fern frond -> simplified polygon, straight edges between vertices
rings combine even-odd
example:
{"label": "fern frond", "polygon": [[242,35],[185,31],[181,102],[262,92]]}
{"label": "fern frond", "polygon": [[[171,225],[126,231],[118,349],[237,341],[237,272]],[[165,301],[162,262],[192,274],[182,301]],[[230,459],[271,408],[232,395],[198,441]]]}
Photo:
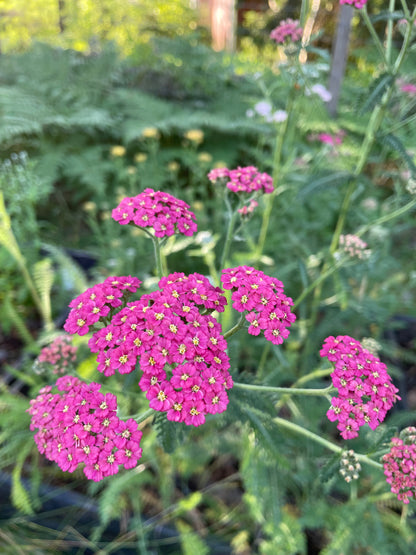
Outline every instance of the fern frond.
{"label": "fern frond", "polygon": [[41,310],[46,329],[49,330],[53,329],[51,302],[51,291],[55,276],[55,273],[53,269],[51,260],[48,258],[38,261],[33,267],[33,278],[41,303]]}
{"label": "fern frond", "polygon": [[28,347],[34,347],[35,343],[34,339],[31,334],[23,319],[15,308],[15,304],[12,299],[10,293],[7,293],[3,300],[3,308],[5,315],[12,323],[21,338]]}
{"label": "fern frond", "polygon": [[30,495],[23,485],[21,478],[23,465],[27,457],[33,449],[33,443],[27,443],[21,446],[21,448],[17,453],[16,463],[12,472],[12,476],[11,499],[14,506],[25,514],[32,515],[34,511]]}

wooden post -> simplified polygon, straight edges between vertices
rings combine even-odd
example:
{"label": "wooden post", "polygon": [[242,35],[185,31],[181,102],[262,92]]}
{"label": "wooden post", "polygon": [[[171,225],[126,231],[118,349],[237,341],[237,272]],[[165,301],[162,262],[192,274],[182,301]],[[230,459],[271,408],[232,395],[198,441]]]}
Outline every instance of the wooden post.
{"label": "wooden post", "polygon": [[218,51],[222,50],[226,50],[230,52],[234,51],[236,42],[235,33],[236,20],[235,7],[235,0],[211,0],[211,25],[212,43],[213,49]]}
{"label": "wooden post", "polygon": [[333,117],[336,116],[341,87],[345,71],[349,48],[349,38],[351,25],[354,9],[351,5],[343,5],[341,6],[333,50],[331,69],[328,88],[332,96],[327,106],[329,114]]}

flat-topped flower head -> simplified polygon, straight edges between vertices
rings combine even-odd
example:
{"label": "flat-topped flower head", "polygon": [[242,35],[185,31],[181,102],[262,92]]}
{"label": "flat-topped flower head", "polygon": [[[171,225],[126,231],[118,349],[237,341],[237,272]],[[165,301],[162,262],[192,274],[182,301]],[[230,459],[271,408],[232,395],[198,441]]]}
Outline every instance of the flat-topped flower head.
{"label": "flat-topped flower head", "polygon": [[224,289],[232,291],[233,308],[239,312],[246,314],[246,319],[250,324],[248,332],[253,335],[264,334],[265,339],[275,344],[281,344],[289,335],[289,328],[296,318],[295,314],[291,312],[292,300],[284,294],[284,288],[282,282],[263,273],[263,272],[247,266],[238,266],[237,268],[223,269],[221,280]]}
{"label": "flat-topped flower head", "polygon": [[151,408],[167,413],[167,419],[197,426],[203,423],[206,415],[225,411],[228,403],[227,390],[232,387],[232,380],[228,370],[230,366],[226,351],[227,343],[221,333],[221,326],[212,313],[225,311],[226,298],[220,287],[214,287],[206,277],[196,273],[189,275],[174,273],[159,280],[159,290],[142,296],[139,301],[131,302],[113,317],[110,324],[96,332],[89,342],[90,351],[97,352],[98,370],[108,377],[117,371],[123,374],[130,373],[139,365],[142,374],[138,385],[145,392]]}
{"label": "flat-topped flower head", "polygon": [[358,9],[360,9],[364,7],[366,5],[367,1],[368,0],[340,0],[340,5],[346,4],[351,5]]}
{"label": "flat-topped flower head", "polygon": [[38,366],[49,367],[52,371],[53,374],[62,374],[67,373],[69,369],[73,366],[76,359],[77,347],[71,344],[71,337],[64,335],[60,335],[53,340],[50,344],[42,348],[37,360]]}
{"label": "flat-topped flower head", "polygon": [[189,205],[183,201],[167,193],[148,188],[135,197],[126,197],[120,203],[112,212],[113,219],[122,225],[133,224],[141,228],[152,228],[155,236],[160,238],[178,233],[190,236],[197,231],[197,225],[195,221],[195,215],[190,209]]}
{"label": "flat-topped flower head", "polygon": [[301,39],[303,34],[303,29],[300,25],[298,20],[289,19],[281,21],[277,27],[270,32],[270,38],[279,44],[295,43]]}
{"label": "flat-topped flower head", "polygon": [[257,192],[259,193],[268,194],[272,193],[274,189],[273,184],[272,177],[266,173],[259,172],[257,168],[253,166],[249,166],[247,167],[239,167],[233,170],[229,170],[226,168],[222,168],[211,170],[208,175],[208,178],[214,183],[220,180],[224,180],[226,183],[226,187],[231,191],[238,194],[245,193],[250,195]]}
{"label": "flat-topped flower head", "polygon": [[110,276],[105,281],[89,288],[83,293],[70,302],[69,306],[71,310],[63,327],[70,334],[77,334],[81,336],[87,334],[92,326],[109,315],[110,311],[122,306],[125,299],[129,294],[134,292],[140,287],[141,282],[138,278],[130,276],[120,276],[122,277]]}
{"label": "flat-topped flower head", "polygon": [[351,258],[365,259],[369,258],[371,254],[371,250],[367,248],[367,243],[363,241],[360,237],[352,234],[348,234],[344,235],[340,235],[339,242],[340,249]]}
{"label": "flat-topped flower head", "polygon": [[337,427],[344,439],[351,439],[358,436],[359,428],[367,423],[371,429],[377,428],[385,418],[387,412],[400,397],[397,395],[398,389],[394,386],[388,373],[386,365],[368,350],[363,348],[360,342],[349,336],[331,337],[325,339],[320,355],[326,358],[334,364],[334,370],[331,376],[333,385],[338,391],[338,396],[332,398],[330,408],[327,413],[328,419],[333,422],[338,421]]}
{"label": "flat-topped flower head", "polygon": [[400,437],[393,437],[390,444],[390,451],[382,457],[386,482],[391,485],[391,492],[397,495],[398,499],[407,505],[412,497],[416,500],[416,428],[410,427],[404,430],[400,433]]}
{"label": "flat-topped flower head", "polygon": [[26,411],[31,414],[31,431],[38,430],[34,436],[39,452],[55,463],[64,471],[73,472],[80,464],[84,465],[83,471],[87,478],[96,481],[117,473],[121,464],[130,469],[136,466],[142,454],[140,443],[142,435],[135,420],[131,419],[124,421],[117,417],[117,398],[111,393],[104,394],[99,391],[102,385],[95,383],[87,384],[75,377],[66,376],[58,379],[55,385],[59,393],[52,393],[52,386],[47,386],[41,390],[36,398],[30,401],[30,408]]}

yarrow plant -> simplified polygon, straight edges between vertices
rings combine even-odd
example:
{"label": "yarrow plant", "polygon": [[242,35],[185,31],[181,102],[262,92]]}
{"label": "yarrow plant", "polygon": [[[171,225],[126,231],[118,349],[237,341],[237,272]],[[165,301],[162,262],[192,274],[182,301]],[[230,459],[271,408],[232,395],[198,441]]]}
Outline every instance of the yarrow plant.
{"label": "yarrow plant", "polygon": [[47,386],[41,389],[38,396],[31,401],[28,411],[31,416],[30,430],[38,430],[34,438],[39,451],[49,460],[55,462],[63,471],[74,472],[79,465],[83,465],[83,472],[88,479],[99,481],[106,477],[117,473],[121,464],[127,469],[134,468],[142,454],[140,443],[142,435],[135,420],[131,419],[124,421],[117,417],[117,400],[114,394],[100,392],[101,385],[93,382],[88,384],[73,376],[59,377],[55,385],[59,393],[53,393],[53,386]]}
{"label": "yarrow plant", "polygon": [[367,248],[367,243],[357,236],[352,234],[348,234],[344,235],[340,235],[339,244],[343,252],[352,258],[365,259],[369,258],[371,254],[371,250]]}
{"label": "yarrow plant", "polygon": [[362,347],[360,342],[349,336],[326,337],[320,353],[321,357],[325,357],[334,364],[334,370],[331,375],[333,386],[338,390],[338,396],[332,398],[330,408],[327,413],[328,419],[333,422],[338,421],[337,427],[344,439],[351,439],[358,436],[359,428],[367,423],[374,431],[383,421],[387,412],[400,397],[397,395],[398,389],[394,386],[388,373],[386,365],[370,352]]}
{"label": "yarrow plant", "polygon": [[89,288],[70,303],[71,310],[67,319],[64,325],[64,330],[71,334],[85,335],[90,331],[91,327],[102,319],[110,315],[111,311],[122,306],[128,296],[133,293],[140,287],[141,281],[135,277],[129,276],[117,277],[111,276],[101,283]]}
{"label": "yarrow plant", "polygon": [[275,344],[281,344],[289,335],[288,327],[295,321],[296,317],[291,311],[292,299],[284,295],[283,283],[276,279],[268,276],[262,272],[251,267],[241,266],[236,268],[222,270],[221,281],[224,289],[232,291],[233,308],[238,312],[243,313],[249,323],[248,334],[255,335],[264,334],[265,339]]}
{"label": "yarrow plant", "polygon": [[152,228],[155,236],[160,238],[172,236],[175,233],[180,233],[191,237],[197,230],[197,226],[195,222],[195,216],[188,205],[184,202],[167,193],[148,188],[144,191],[135,197],[130,197],[124,198],[121,202],[112,212],[113,219],[122,225],[133,224],[143,229]]}
{"label": "yarrow plant", "polygon": [[160,279],[159,290],[149,294],[144,294],[139,301],[131,302],[113,317],[110,324],[96,332],[89,341],[90,351],[98,353],[98,370],[106,376],[113,375],[117,371],[123,374],[133,372],[138,361],[143,374],[139,382],[140,388],[144,391],[152,409],[167,413],[167,419],[197,426],[203,423],[207,413],[213,414],[224,411],[228,403],[226,390],[232,388],[232,380],[229,371],[229,359],[226,353],[227,344],[221,333],[221,326],[209,312],[222,312],[226,303],[225,297],[220,289],[213,287],[204,276],[197,274],[186,276],[180,272]]}
{"label": "yarrow plant", "polygon": [[391,492],[397,495],[398,499],[408,505],[411,498],[416,499],[416,427],[408,427],[401,432],[399,437],[392,437],[390,451],[383,456],[383,465],[387,483],[391,485]]}
{"label": "yarrow plant", "polygon": [[64,374],[71,370],[74,365],[78,348],[71,343],[71,337],[64,335],[60,335],[54,339],[51,343],[42,349],[37,360],[39,367],[43,367],[50,368],[54,374]]}
{"label": "yarrow plant", "polygon": [[278,44],[282,44],[295,43],[299,41],[302,37],[303,33],[303,29],[300,25],[299,20],[294,20],[290,18],[280,22],[278,26],[272,30],[270,34],[270,38]]}
{"label": "yarrow plant", "polygon": [[340,0],[340,3],[341,5],[346,4],[351,5],[358,9],[360,9],[364,7],[366,5],[367,1],[368,0]]}
{"label": "yarrow plant", "polygon": [[237,194],[244,193],[251,194],[257,192],[268,194],[272,193],[274,189],[271,176],[266,173],[259,172],[257,168],[253,166],[246,167],[238,167],[237,169],[231,170],[224,168],[218,168],[210,171],[208,177],[211,182],[215,183],[220,180],[226,181],[226,187],[231,191]]}

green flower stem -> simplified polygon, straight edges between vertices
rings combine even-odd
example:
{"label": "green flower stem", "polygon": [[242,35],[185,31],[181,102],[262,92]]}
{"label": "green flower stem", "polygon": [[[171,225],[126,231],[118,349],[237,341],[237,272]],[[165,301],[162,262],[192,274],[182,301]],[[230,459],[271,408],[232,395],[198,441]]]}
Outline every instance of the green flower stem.
{"label": "green flower stem", "polygon": [[360,12],[369,32],[373,39],[378,51],[386,65],[389,66],[389,60],[385,52],[382,44],[374,28],[368,15],[367,8],[366,4],[360,11]]}
{"label": "green flower stem", "polygon": [[138,423],[140,423],[144,421],[148,418],[154,415],[155,411],[153,409],[149,409],[143,413],[138,414],[140,415],[135,415],[131,417],[125,417],[128,418],[132,418]]}
{"label": "green flower stem", "polygon": [[[329,257],[323,267],[322,272],[325,276],[328,270],[329,260],[333,260],[333,255],[337,248],[340,236],[343,230],[350,205],[356,187],[357,179],[363,170],[370,152],[374,143],[376,134],[381,126],[387,106],[389,102],[394,89],[394,79],[384,94],[380,103],[373,110],[362,145],[360,157],[354,170],[352,180],[349,185],[343,201],[337,223],[334,232],[329,251]],[[392,69],[386,61],[387,67],[386,69],[391,71],[391,76],[396,77],[402,65],[410,43],[412,32],[412,25],[408,25],[406,31],[400,52]],[[313,303],[309,320],[310,329],[315,325],[322,292],[322,279],[316,285]],[[371,33],[372,26],[365,8],[362,12],[364,18],[368,25]],[[412,15],[412,20],[416,15],[416,7]],[[308,348],[305,348],[305,359],[308,354]]]}
{"label": "green flower stem", "polygon": [[[393,28],[393,20],[390,18],[387,23],[387,28],[386,51],[386,60],[389,67],[391,63],[392,46]],[[392,14],[394,10],[395,6],[395,0],[390,0],[389,7],[389,13]]]}
{"label": "green flower stem", "polygon": [[[340,453],[344,451],[343,448],[331,442],[299,425],[279,417],[274,417],[273,420],[277,425],[287,429],[312,440],[320,444],[330,450],[336,453]],[[363,463],[374,467],[379,469],[383,467],[381,464],[369,458],[367,455],[356,453],[358,460]]]}
{"label": "green flower stem", "polygon": [[293,385],[293,387],[303,384],[318,378],[325,377],[329,375],[333,372],[333,367],[329,367],[331,368],[322,369],[318,369],[311,372],[299,378]]}
{"label": "green flower stem", "polygon": [[239,389],[243,389],[262,392],[263,393],[289,393],[292,395],[319,396],[326,396],[331,393],[334,389],[332,385],[326,388],[322,389],[317,389],[286,387],[278,387],[249,384],[234,382],[232,386]]}
{"label": "green flower stem", "polygon": [[267,341],[266,344],[263,349],[257,369],[257,376],[260,378],[262,376],[265,365],[269,354],[271,349],[272,343],[269,341]]}
{"label": "green flower stem", "polygon": [[289,121],[292,115],[295,98],[295,87],[292,85],[288,98],[285,110],[287,114],[286,120],[280,125],[278,134],[277,134],[273,160],[273,168],[272,177],[275,190],[265,198],[266,207],[263,213],[261,229],[254,259],[259,260],[262,254],[267,236],[270,219],[272,212],[274,199],[281,192],[281,188],[277,188],[276,185],[278,181],[281,164],[282,153],[284,141],[289,125]]}
{"label": "green flower stem", "polygon": [[229,222],[223,250],[220,265],[219,272],[224,269],[228,259],[232,241],[233,239],[235,225],[239,214],[236,209],[229,212]]}
{"label": "green flower stem", "polygon": [[239,320],[236,325],[229,330],[223,335],[224,339],[227,339],[239,331],[243,326],[245,322],[245,313],[242,313]]}
{"label": "green flower stem", "polygon": [[[319,369],[309,373],[303,376],[296,381],[291,388],[288,388],[288,393],[282,396],[282,397],[275,405],[276,411],[280,410],[285,404],[289,402],[291,398],[291,394],[290,392],[292,388],[296,388],[298,386],[306,383],[315,379],[327,376],[333,372],[333,367],[325,369]],[[327,393],[330,394],[330,391]]]}
{"label": "green flower stem", "polygon": [[[374,142],[376,134],[380,127],[384,117],[386,109],[394,89],[394,80],[383,96],[380,103],[374,109],[370,119],[361,149],[361,154],[353,173],[353,179],[350,184],[343,202],[331,244],[330,251],[331,255],[335,252],[342,232],[352,196],[355,190],[356,182],[364,167]],[[401,49],[401,50],[391,71],[392,76],[396,77],[404,60],[411,39],[412,31],[411,25],[408,25]],[[367,17],[370,27],[368,28],[373,28],[364,5],[363,15],[365,20]],[[416,7],[413,12],[412,18],[416,17]],[[390,69],[389,65],[386,61],[388,71]]]}
{"label": "green flower stem", "polygon": [[302,292],[294,302],[293,309],[295,309],[303,300],[308,294],[315,290],[318,291],[317,288],[319,286],[331,275],[342,266],[343,262],[340,261],[327,269],[321,273],[317,279],[313,282],[305,289]]}
{"label": "green flower stem", "polygon": [[165,275],[164,269],[163,267],[162,256],[160,247],[159,238],[152,235],[152,240],[154,248],[155,258],[157,270],[158,277],[161,278]]}
{"label": "green flower stem", "polygon": [[416,17],[416,7],[415,7],[410,17],[410,21],[408,23],[400,52],[397,58],[393,68],[393,74],[395,77],[398,73],[404,60],[406,54],[412,38],[413,32],[413,27]]}
{"label": "green flower stem", "polygon": [[390,213],[383,216],[374,221],[370,224],[361,227],[356,234],[357,236],[361,236],[374,226],[382,224],[400,216],[415,207],[416,207],[416,198],[413,199],[403,206]]}
{"label": "green flower stem", "polygon": [[402,7],[406,18],[410,18],[410,12],[406,2],[406,0],[401,0]]}

